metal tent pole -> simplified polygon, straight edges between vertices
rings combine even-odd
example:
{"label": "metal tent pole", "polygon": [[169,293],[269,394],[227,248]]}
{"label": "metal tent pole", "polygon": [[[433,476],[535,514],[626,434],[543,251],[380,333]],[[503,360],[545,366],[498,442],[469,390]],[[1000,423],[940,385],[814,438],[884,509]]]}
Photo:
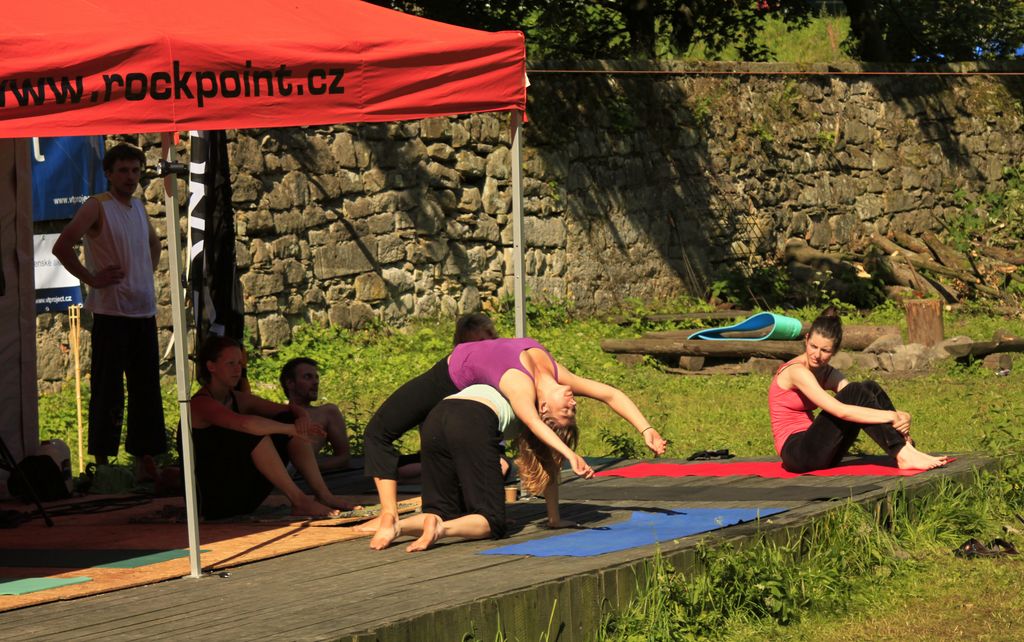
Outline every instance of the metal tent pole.
{"label": "metal tent pole", "polygon": [[[181,275],[182,251],[180,236],[177,190],[177,176],[172,170],[164,169],[164,182],[170,289],[172,308],[173,340],[178,402],[182,435],[182,463],[184,476],[191,577],[201,577],[202,569],[200,557],[199,520],[194,468],[194,455],[192,447],[189,401],[190,397],[190,376],[185,344],[188,328],[185,314],[183,284]],[[173,162],[173,133],[162,133],[161,138],[161,156],[163,167],[168,169],[168,164]]]}
{"label": "metal tent pole", "polygon": [[525,275],[524,250],[523,192],[522,183],[522,146],[521,135],[523,114],[514,110],[511,114],[511,166],[512,192],[513,250],[512,256],[513,266],[515,318],[515,337],[524,337],[526,332]]}

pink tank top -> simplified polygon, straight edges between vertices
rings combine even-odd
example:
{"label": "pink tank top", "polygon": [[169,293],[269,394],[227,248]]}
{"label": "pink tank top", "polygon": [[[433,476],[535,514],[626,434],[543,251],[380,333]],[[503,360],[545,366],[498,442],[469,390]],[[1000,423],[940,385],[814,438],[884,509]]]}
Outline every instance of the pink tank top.
{"label": "pink tank top", "polygon": [[530,338],[501,338],[489,340],[468,342],[457,345],[453,350],[448,363],[449,374],[456,387],[460,390],[475,384],[485,384],[497,389],[501,378],[508,370],[517,369],[533,379],[532,375],[521,363],[520,356],[523,351],[533,348],[543,350],[551,360],[556,381],[558,380],[557,365],[545,348],[535,340]]}
{"label": "pink tank top", "polygon": [[796,362],[792,361],[786,363],[779,367],[770,385],[768,393],[768,404],[775,449],[777,453],[781,455],[781,450],[787,439],[794,434],[805,431],[809,428],[814,418],[812,413],[817,407],[805,394],[795,387],[789,390],[782,389],[778,384],[778,377],[782,370]]}

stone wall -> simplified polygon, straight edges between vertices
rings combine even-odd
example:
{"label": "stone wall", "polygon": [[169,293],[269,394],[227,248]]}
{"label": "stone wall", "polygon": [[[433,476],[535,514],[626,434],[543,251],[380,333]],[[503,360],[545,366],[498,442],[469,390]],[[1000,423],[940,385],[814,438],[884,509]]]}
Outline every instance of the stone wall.
{"label": "stone wall", "polygon": [[[779,261],[787,239],[800,238],[819,249],[857,246],[871,231],[936,229],[940,217],[957,213],[956,191],[973,195],[998,186],[1003,168],[1020,163],[1024,153],[1021,77],[1001,75],[857,75],[862,66],[719,65],[643,67],[623,63],[574,66],[591,74],[564,73],[564,65],[531,72],[524,155],[527,295],[569,302],[585,313],[601,312],[633,299],[655,301],[685,293],[704,294],[712,280],[724,272]],[[511,294],[509,127],[505,113],[399,123],[229,132],[229,147],[238,233],[237,251],[250,334],[266,350],[288,341],[295,326],[308,322],[356,327],[375,319],[393,325],[413,316],[445,316],[492,307]],[[62,380],[67,370],[65,319],[43,316],[39,320],[41,380]],[[155,179],[144,190],[162,235],[162,185]],[[161,306],[162,346],[169,342],[169,308]],[[155,136],[140,141],[156,159]],[[1024,72],[1022,65],[985,69]],[[975,71],[979,67],[965,65],[944,71]],[[164,282],[160,302],[169,302]]]}

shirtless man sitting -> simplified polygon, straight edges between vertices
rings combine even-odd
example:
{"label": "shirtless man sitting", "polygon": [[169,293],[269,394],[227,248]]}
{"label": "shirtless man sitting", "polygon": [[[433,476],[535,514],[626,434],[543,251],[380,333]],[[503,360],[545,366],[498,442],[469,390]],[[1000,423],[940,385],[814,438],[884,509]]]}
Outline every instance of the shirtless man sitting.
{"label": "shirtless man sitting", "polygon": [[290,403],[306,408],[311,422],[321,425],[324,429],[326,436],[311,439],[314,451],[319,453],[327,441],[331,444],[333,454],[329,456],[321,455],[317,457],[319,468],[324,471],[347,469],[350,459],[349,441],[344,416],[335,404],[328,403],[317,406],[312,405],[318,398],[319,379],[318,364],[315,360],[305,357],[299,357],[290,360],[283,366],[279,379],[282,388]]}

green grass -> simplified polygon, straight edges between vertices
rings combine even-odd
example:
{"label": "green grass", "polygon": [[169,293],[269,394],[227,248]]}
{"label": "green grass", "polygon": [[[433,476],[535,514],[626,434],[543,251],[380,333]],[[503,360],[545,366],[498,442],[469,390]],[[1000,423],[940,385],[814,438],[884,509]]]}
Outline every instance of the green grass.
{"label": "green grass", "polygon": [[[668,456],[686,456],[697,450],[728,448],[741,457],[773,455],[766,404],[767,374],[730,377],[686,377],[664,373],[654,360],[633,368],[624,365],[598,347],[601,339],[609,337],[633,337],[652,329],[673,329],[683,324],[619,326],[595,319],[573,319],[571,313],[554,306],[533,311],[530,333],[547,346],[562,365],[573,372],[617,386],[631,396],[648,418],[670,442]],[[271,399],[284,399],[276,380],[281,365],[292,356],[310,355],[322,364],[321,400],[338,404],[355,432],[357,449],[361,430],[379,404],[402,383],[424,371],[450,351],[452,323],[418,321],[402,331],[379,327],[359,332],[307,327],[294,343],[271,355],[251,359],[250,378],[254,392]],[[1013,426],[1016,417],[1024,416],[1024,397],[1019,376],[999,377],[977,367],[950,366],[930,375],[909,379],[878,376],[899,407],[914,415],[915,436],[926,449],[938,451],[975,451],[993,431]],[[580,401],[581,451],[585,455],[642,454],[642,445],[634,430],[602,404],[584,399]],[[73,385],[40,399],[41,438],[63,438],[76,452],[76,426]],[[976,314],[947,314],[947,335],[962,334],[988,339],[996,328],[1024,334],[1024,322]],[[172,380],[164,385],[167,429],[172,445],[178,417]],[[848,322],[898,323],[902,312],[890,305],[861,318],[846,317]],[[411,451],[418,447],[416,432],[408,434],[402,448]],[[501,318],[498,329],[508,337],[512,331],[510,318]],[[817,311],[809,308],[787,312],[809,320]],[[88,381],[83,384],[83,403],[88,405]],[[874,444],[865,444],[865,451],[874,452]]]}
{"label": "green grass", "polygon": [[[812,19],[806,28],[790,30],[784,22],[775,18],[768,18],[762,32],[755,42],[767,47],[775,61],[782,62],[807,63],[820,62],[827,63],[854,60],[844,52],[842,46],[849,33],[849,18],[845,16],[831,16],[823,15]],[[718,56],[709,56],[703,44],[697,43],[680,58],[695,60],[712,60],[737,61],[742,60],[734,48],[728,48]]]}

